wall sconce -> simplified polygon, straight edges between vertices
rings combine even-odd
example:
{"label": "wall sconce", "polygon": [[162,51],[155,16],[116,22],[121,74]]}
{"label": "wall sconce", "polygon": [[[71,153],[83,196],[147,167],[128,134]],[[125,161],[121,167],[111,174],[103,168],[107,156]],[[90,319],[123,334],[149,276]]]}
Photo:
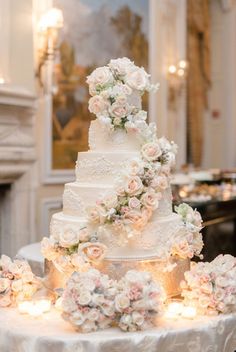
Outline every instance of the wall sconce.
{"label": "wall sconce", "polygon": [[[51,87],[49,83],[51,78],[47,77],[43,77],[42,68],[48,63],[53,63],[57,49],[58,34],[59,30],[63,27],[63,15],[61,10],[56,8],[50,8],[40,19],[38,25],[38,35],[37,39],[38,55],[38,64],[36,72],[36,76],[38,79],[41,87],[46,89]],[[52,72],[48,72],[48,75],[52,75]],[[47,84],[45,81],[46,78]]]}
{"label": "wall sconce", "polygon": [[173,64],[168,67],[167,80],[168,78],[168,104],[171,110],[175,110],[177,109],[177,105],[178,97],[180,96],[185,85],[187,74],[188,68],[188,64],[186,60],[179,60],[177,64]]}

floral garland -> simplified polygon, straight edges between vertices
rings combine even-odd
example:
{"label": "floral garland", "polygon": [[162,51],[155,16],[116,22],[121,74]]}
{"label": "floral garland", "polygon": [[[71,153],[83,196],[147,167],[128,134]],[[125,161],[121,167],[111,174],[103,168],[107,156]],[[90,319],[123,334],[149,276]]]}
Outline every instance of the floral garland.
{"label": "floral garland", "polygon": [[87,227],[83,227],[78,231],[70,226],[64,229],[61,233],[53,235],[49,237],[44,237],[41,243],[41,251],[44,257],[50,261],[53,261],[54,265],[61,271],[66,272],[69,274],[75,270],[86,270],[90,267],[90,263],[96,263],[102,260],[105,256],[107,248],[104,244],[100,243],[95,235],[91,235]]}
{"label": "floral garland", "polygon": [[230,255],[223,255],[221,254],[215,258],[212,262],[206,262],[192,263],[191,270],[185,273],[185,281],[181,282],[182,294],[187,305],[192,305],[196,307],[199,314],[206,315],[215,315],[223,313],[224,314],[234,312],[236,312],[236,258]]}
{"label": "floral garland", "polygon": [[175,211],[181,218],[182,223],[180,227],[176,231],[174,235],[171,239],[170,254],[173,256],[177,256],[184,259],[189,257],[190,259],[194,256],[199,256],[202,260],[203,258],[201,254],[202,249],[204,244],[203,243],[201,232],[202,226],[202,219],[200,213],[196,210],[195,210],[186,203],[183,203],[175,207]]}
{"label": "floral garland", "polygon": [[133,331],[146,329],[152,325],[157,314],[162,312],[165,295],[161,287],[151,280],[150,274],[145,272],[130,271],[118,282],[111,279],[97,270],[92,269],[85,273],[74,273],[68,281],[62,297],[62,317],[69,322],[79,331],[85,333],[107,328],[114,324],[119,326],[124,331]]}
{"label": "floral garland", "polygon": [[30,266],[26,261],[22,260],[11,260],[7,255],[2,255],[0,259],[0,307],[13,306],[18,301],[29,299],[33,296],[35,292],[39,289],[41,285],[39,280],[35,276],[32,272]]}

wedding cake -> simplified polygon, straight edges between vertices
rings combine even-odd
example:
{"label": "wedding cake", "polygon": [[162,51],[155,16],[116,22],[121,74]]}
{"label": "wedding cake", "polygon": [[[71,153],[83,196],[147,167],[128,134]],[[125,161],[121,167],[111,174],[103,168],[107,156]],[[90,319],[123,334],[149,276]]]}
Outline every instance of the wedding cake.
{"label": "wedding cake", "polygon": [[89,151],[79,153],[76,165],[76,181],[65,185],[63,197],[63,211],[53,215],[50,228],[50,238],[44,238],[42,242],[42,251],[48,262],[49,281],[55,286],[59,286],[58,277],[63,280],[74,271],[87,271],[91,266],[115,279],[120,279],[128,270],[149,271],[154,279],[161,282],[169,295],[179,294],[179,283],[184,277],[184,272],[189,269],[189,260],[195,255],[200,255],[203,243],[200,232],[201,228],[201,216],[186,204],[182,204],[173,211],[170,184],[171,169],[175,163],[176,145],[165,138],[158,138],[155,123],[147,123],[147,113],[141,108],[141,96],[146,91],[155,91],[159,86],[150,84],[150,76],[142,69],[126,58],[110,60],[109,65],[95,69],[87,79],[91,96],[89,103],[89,110],[96,115],[96,120],[92,121],[89,130]]}

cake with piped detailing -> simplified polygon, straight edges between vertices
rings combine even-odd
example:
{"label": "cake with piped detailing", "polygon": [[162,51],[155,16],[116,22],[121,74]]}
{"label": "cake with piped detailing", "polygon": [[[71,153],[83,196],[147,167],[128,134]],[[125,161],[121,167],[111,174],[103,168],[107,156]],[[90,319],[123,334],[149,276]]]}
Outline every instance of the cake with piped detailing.
{"label": "cake with piped detailing", "polygon": [[170,184],[171,170],[175,163],[176,145],[163,137],[158,138],[155,123],[147,124],[147,113],[141,108],[141,97],[144,92],[157,90],[158,86],[150,84],[150,77],[143,68],[138,67],[127,58],[112,60],[106,66],[95,69],[87,79],[91,96],[89,103],[89,110],[96,115],[96,120],[92,121],[89,130],[89,151],[78,153],[76,165],[76,181],[65,185],[63,197],[63,211],[52,216],[49,238],[44,238],[42,242],[42,251],[47,261],[48,285],[54,288],[62,286],[73,271],[85,272],[93,267],[117,280],[124,276],[129,270],[146,271],[151,273],[154,280],[161,282],[169,296],[179,295],[179,283],[184,277],[184,272],[189,270],[190,259],[195,255],[199,256],[203,245],[201,234],[202,222],[200,214],[186,204],[181,204],[173,210]]}

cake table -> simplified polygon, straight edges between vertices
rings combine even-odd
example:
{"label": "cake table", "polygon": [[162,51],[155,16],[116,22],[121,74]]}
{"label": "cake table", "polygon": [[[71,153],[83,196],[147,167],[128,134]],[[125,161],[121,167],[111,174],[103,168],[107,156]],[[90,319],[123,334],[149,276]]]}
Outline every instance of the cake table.
{"label": "cake table", "polygon": [[0,352],[7,352],[103,352],[119,352],[124,350],[127,352],[152,352],[156,351],[165,352],[232,352],[236,351],[236,315],[227,315],[213,318],[199,317],[193,320],[169,320],[162,318],[159,319],[159,327],[145,332],[129,333],[124,333],[117,329],[111,329],[89,334],[82,334],[76,333],[70,325],[61,319],[59,311],[52,311],[39,318],[34,318],[24,315],[19,314],[16,308],[2,308],[0,311]]}

